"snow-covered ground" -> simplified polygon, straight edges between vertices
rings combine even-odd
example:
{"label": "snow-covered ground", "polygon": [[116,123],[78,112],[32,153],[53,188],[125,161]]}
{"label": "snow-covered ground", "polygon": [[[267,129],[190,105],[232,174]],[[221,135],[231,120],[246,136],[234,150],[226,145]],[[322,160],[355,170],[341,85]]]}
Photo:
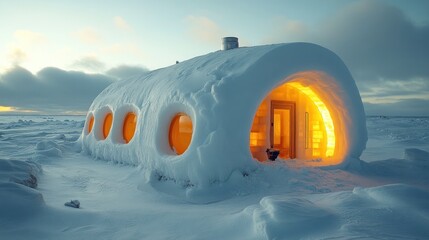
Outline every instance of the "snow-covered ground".
{"label": "snow-covered ground", "polygon": [[[389,118],[367,117],[369,139],[367,149],[360,158],[364,161],[344,169],[295,168],[293,162],[275,162],[262,165],[254,172],[232,174],[227,182],[214,182],[203,188],[198,188],[187,182],[177,182],[139,166],[124,165],[95,159],[81,152],[78,140],[84,125],[84,117],[0,116],[0,239],[362,239],[429,239],[429,118]],[[75,199],[80,200],[81,209],[66,207],[64,203]]]}

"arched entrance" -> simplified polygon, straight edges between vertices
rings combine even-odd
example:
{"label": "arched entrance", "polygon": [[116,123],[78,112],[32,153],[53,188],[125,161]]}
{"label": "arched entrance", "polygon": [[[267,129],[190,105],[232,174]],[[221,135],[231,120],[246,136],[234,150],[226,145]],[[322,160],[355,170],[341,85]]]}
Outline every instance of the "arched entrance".
{"label": "arched entrance", "polygon": [[[333,113],[330,107],[329,95],[321,94],[320,87],[309,86],[308,81],[304,81],[305,73],[300,73],[299,78],[289,78],[288,81],[273,89],[264,99],[256,111],[250,133],[250,149],[253,157],[259,161],[267,161],[266,148],[280,150],[279,158],[284,160],[296,158],[309,161],[304,161],[309,165],[329,165],[334,164],[343,152],[339,142],[340,134],[336,134],[336,126],[333,120],[339,117],[332,118]],[[309,73],[313,78],[315,73],[309,72]],[[340,120],[336,122],[340,125]]]}

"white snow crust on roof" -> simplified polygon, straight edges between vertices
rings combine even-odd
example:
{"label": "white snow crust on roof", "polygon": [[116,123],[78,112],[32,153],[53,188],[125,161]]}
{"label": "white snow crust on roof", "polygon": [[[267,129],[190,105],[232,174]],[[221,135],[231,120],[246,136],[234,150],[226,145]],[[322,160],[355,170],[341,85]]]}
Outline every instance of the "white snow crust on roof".
{"label": "white snow crust on roof", "polygon": [[[330,76],[322,79],[310,79],[306,84],[325,93],[332,111],[342,118],[342,131],[345,138],[346,154],[344,163],[358,158],[364,149],[367,139],[365,115],[361,99],[354,81],[347,68],[339,57],[328,49],[309,43],[290,43],[250,47],[243,47],[226,51],[218,51],[201,56],[164,68],[152,71],[146,75],[113,83],[97,96],[88,111],[95,116],[94,130],[88,135],[85,134],[86,125],[81,137],[84,150],[95,157],[117,162],[139,165],[143,168],[169,178],[185,181],[202,186],[213,182],[226,181],[234,171],[245,172],[257,168],[259,163],[253,159],[249,147],[249,135],[255,112],[263,99],[277,86],[291,80],[287,77],[305,71],[319,72]],[[193,135],[191,143],[186,152],[181,155],[175,155],[169,146],[168,133],[171,119],[179,112],[184,112],[191,117],[193,124]],[[123,119],[128,111],[135,111],[138,115],[136,132],[132,140],[125,145],[121,135]],[[100,140],[104,116],[109,109],[113,112],[114,118],[111,132],[106,140]]]}

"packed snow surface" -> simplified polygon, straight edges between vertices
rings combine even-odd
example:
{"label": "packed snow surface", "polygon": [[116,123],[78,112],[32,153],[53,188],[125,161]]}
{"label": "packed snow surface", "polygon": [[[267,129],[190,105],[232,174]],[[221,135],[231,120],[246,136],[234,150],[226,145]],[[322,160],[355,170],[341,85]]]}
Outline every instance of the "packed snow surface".
{"label": "packed snow surface", "polygon": [[[361,239],[429,239],[429,128],[429,118],[367,118],[369,141],[360,161],[346,169],[318,168],[297,168],[293,161],[258,164],[256,169],[245,173],[235,172],[225,182],[212,182],[204,188],[197,188],[189,182],[175,180],[154,172],[148,172],[138,166],[96,159],[82,151],[79,139],[84,123],[84,117],[2,116],[0,120],[0,239]],[[71,208],[63,205],[72,200],[78,200],[81,208]]]}

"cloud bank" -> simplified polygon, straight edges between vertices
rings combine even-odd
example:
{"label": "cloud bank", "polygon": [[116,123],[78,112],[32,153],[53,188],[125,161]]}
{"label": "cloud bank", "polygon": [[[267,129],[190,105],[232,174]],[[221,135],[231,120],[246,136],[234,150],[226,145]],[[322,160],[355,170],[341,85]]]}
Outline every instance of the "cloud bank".
{"label": "cloud bank", "polygon": [[93,72],[99,72],[104,70],[105,68],[105,63],[104,63],[99,60],[94,56],[86,56],[79,59],[75,60],[71,66],[71,67],[76,68]]}
{"label": "cloud bank", "polygon": [[147,68],[139,66],[120,65],[120,66],[115,67],[110,69],[107,71],[106,72],[107,75],[115,77],[119,79],[125,79],[131,77],[140,75],[144,74],[149,71]]}
{"label": "cloud bank", "polygon": [[109,70],[104,74],[89,74],[77,71],[66,71],[58,68],[50,67],[45,68],[34,74],[24,68],[17,66],[0,75],[0,105],[12,107],[22,112],[29,111],[35,111],[40,113],[53,114],[60,114],[70,112],[86,112],[95,97],[105,88],[113,82],[119,79],[142,74],[148,70],[143,67],[122,65]]}
{"label": "cloud bank", "polygon": [[320,30],[321,42],[334,49],[344,57],[345,61],[356,69],[360,75],[373,78],[406,79],[429,76],[429,25],[419,26],[414,23],[397,8],[377,1],[362,1],[347,8],[327,22]]}
{"label": "cloud bank", "polygon": [[[429,24],[419,25],[413,22],[398,8],[382,2],[365,0],[357,2],[350,5],[338,12],[330,18],[311,27],[295,21],[282,19],[273,30],[273,36],[265,41],[270,42],[307,41],[316,43],[331,49],[341,57],[349,68],[356,81],[364,100],[367,114],[374,115],[383,113],[387,115],[429,115],[429,108],[421,108],[423,102],[429,106]],[[381,104],[384,100],[388,105]],[[413,99],[411,94],[417,94]]]}
{"label": "cloud bank", "polygon": [[81,72],[71,71],[65,71],[57,68],[49,67],[43,69],[34,75],[29,71],[20,67],[15,67],[0,76],[0,102],[5,106],[12,106],[16,108],[49,113],[59,113],[67,111],[86,111],[90,105],[94,97],[115,80],[113,77],[97,74],[86,74]]}

